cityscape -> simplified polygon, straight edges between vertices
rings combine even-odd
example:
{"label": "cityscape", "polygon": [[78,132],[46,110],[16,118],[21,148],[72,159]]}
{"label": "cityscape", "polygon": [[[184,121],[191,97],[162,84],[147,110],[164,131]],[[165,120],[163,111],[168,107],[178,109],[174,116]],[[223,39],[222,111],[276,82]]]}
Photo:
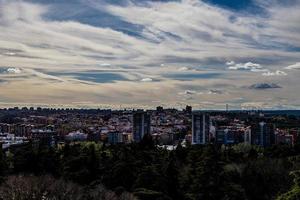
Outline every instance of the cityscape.
{"label": "cityscape", "polygon": [[[72,191],[65,199],[95,199],[186,199],[190,198],[223,199],[225,195],[230,199],[257,199],[264,195],[264,199],[284,199],[286,195],[279,188],[289,189],[291,182],[285,182],[292,179],[290,172],[298,169],[300,163],[298,158],[300,150],[300,112],[296,110],[269,111],[265,110],[213,110],[193,110],[192,106],[187,105],[184,109],[164,108],[160,106],[152,110],[141,110],[82,109],[64,108],[60,109],[39,107],[5,108],[0,110],[0,132],[1,156],[0,162],[5,188],[0,188],[0,198],[9,199],[14,195],[20,195],[19,199],[23,199],[26,194],[30,200],[36,192],[48,191],[40,196],[52,199],[62,196],[68,190]],[[263,185],[263,190],[257,190],[257,184]],[[263,177],[262,182],[257,183],[258,177]],[[52,177],[61,177],[59,181]],[[269,184],[270,178],[274,184]],[[94,181],[101,181],[97,185]],[[20,173],[24,175],[15,176]],[[22,186],[24,183],[28,188]],[[256,193],[251,192],[255,189]]]}
{"label": "cityscape", "polygon": [[108,110],[92,109],[88,110],[82,109],[57,109],[17,107],[6,109],[1,109],[0,113],[1,119],[0,128],[2,149],[7,149],[10,147],[17,146],[30,141],[44,141],[49,145],[54,145],[63,144],[67,142],[85,141],[104,142],[113,145],[120,144],[139,143],[145,135],[150,135],[157,145],[165,147],[169,149],[175,149],[179,142],[182,146],[201,144],[232,145],[242,143],[264,147],[269,147],[273,145],[284,144],[292,146],[297,142],[300,135],[300,126],[297,120],[289,122],[288,126],[277,120],[289,121],[289,114],[276,114],[276,112],[268,111],[192,111],[192,107],[187,105],[185,109],[181,110],[173,109],[164,109],[161,105],[154,110]]}
{"label": "cityscape", "polygon": [[0,0],[0,200],[300,200],[300,0]]}

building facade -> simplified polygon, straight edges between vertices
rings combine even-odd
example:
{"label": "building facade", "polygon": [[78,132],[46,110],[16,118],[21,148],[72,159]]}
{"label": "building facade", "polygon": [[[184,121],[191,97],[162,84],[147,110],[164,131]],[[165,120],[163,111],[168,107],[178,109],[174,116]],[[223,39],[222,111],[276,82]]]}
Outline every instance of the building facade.
{"label": "building facade", "polygon": [[252,125],[251,132],[251,144],[260,146],[265,147],[271,146],[271,145],[275,143],[275,139],[274,128],[273,124],[266,123],[264,122],[260,122],[260,123]]}
{"label": "building facade", "polygon": [[147,113],[143,111],[138,111],[133,114],[133,138],[134,142],[140,142],[144,136],[144,135],[149,134],[151,134],[151,124],[150,115]]}
{"label": "building facade", "polygon": [[108,133],[108,143],[112,144],[116,144],[123,143],[123,134],[117,131],[113,132]]}
{"label": "building facade", "polygon": [[192,144],[205,144],[209,143],[210,139],[209,137],[210,133],[210,117],[208,114],[202,113],[193,113],[192,118]]}

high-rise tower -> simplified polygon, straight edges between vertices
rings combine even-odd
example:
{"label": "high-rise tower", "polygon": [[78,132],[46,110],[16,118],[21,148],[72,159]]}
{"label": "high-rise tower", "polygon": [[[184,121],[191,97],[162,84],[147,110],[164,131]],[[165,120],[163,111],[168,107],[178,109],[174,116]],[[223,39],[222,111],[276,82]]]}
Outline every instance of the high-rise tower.
{"label": "high-rise tower", "polygon": [[144,135],[149,134],[150,134],[150,125],[151,127],[150,115],[143,111],[138,111],[133,114],[133,140],[136,142],[140,142],[144,136]]}
{"label": "high-rise tower", "polygon": [[210,123],[210,117],[208,114],[202,113],[193,113],[192,118],[192,144],[205,144],[209,142]]}

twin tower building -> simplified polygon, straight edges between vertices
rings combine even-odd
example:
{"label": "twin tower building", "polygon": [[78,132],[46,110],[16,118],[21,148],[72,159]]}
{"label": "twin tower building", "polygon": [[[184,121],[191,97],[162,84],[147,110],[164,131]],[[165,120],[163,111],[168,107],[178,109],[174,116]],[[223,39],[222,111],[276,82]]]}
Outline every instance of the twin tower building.
{"label": "twin tower building", "polygon": [[[204,144],[209,143],[210,139],[209,136],[211,123],[210,116],[207,114],[193,114],[192,117],[192,144]],[[133,114],[133,140],[136,142],[140,142],[144,136],[144,135],[149,134],[151,134],[151,120],[150,115],[146,112],[142,111],[138,111]]]}
{"label": "twin tower building", "polygon": [[275,142],[275,129],[273,124],[262,122],[254,123],[250,126],[244,129],[244,131],[237,131],[231,130],[227,128],[224,130],[218,130],[218,127],[214,127],[215,131],[211,131],[212,121],[208,113],[193,113],[192,118],[192,144],[198,144],[219,143],[221,136],[221,144],[229,144],[246,143],[259,146],[266,147],[273,145]]}
{"label": "twin tower building", "polygon": [[[216,142],[216,138],[221,136],[217,135],[221,131],[215,130],[215,134],[211,133],[212,121],[210,116],[208,113],[200,112],[194,112],[192,115],[192,133],[191,144],[206,144]],[[232,142],[234,143],[246,142],[250,144],[257,145],[265,147],[274,144],[274,130],[273,125],[262,122],[253,125],[243,133],[238,133],[238,138]],[[140,142],[144,136],[151,133],[151,119],[150,115],[146,112],[142,111],[138,111],[133,114],[133,138],[134,142]],[[224,138],[227,138],[228,130],[224,134]],[[226,139],[224,139],[224,145],[229,143],[225,143]]]}
{"label": "twin tower building", "polygon": [[223,130],[223,129],[218,130],[218,127],[214,127],[214,131],[211,131],[212,121],[208,113],[193,113],[192,118],[192,144],[206,144],[210,143],[229,144],[246,143],[259,146],[266,147],[273,145],[275,142],[275,129],[273,124],[262,122],[254,123],[247,127],[242,131],[231,130],[227,128]]}

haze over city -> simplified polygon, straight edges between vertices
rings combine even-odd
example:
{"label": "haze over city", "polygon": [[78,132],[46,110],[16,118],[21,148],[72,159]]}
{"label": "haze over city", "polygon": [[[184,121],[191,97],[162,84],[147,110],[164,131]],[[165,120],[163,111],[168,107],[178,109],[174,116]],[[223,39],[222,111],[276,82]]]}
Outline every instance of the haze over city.
{"label": "haze over city", "polygon": [[187,104],[192,105],[194,109],[224,109],[227,103],[231,109],[299,109],[300,103],[299,95],[300,87],[300,0],[294,0],[224,0],[118,0],[114,1],[104,0],[0,0],[0,107],[17,106],[74,107],[145,108],[160,105],[167,107],[182,107]]}

